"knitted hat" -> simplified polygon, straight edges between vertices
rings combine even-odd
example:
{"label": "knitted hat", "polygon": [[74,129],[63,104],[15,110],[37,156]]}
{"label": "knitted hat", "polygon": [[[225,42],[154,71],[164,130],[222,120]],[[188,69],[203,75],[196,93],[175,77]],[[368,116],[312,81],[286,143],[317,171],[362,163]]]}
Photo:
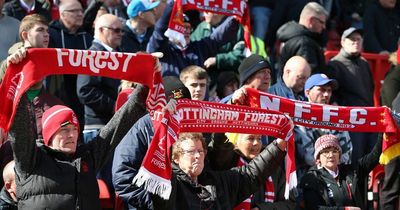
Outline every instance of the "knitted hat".
{"label": "knitted hat", "polygon": [[242,86],[247,79],[251,76],[258,71],[262,69],[267,68],[271,69],[270,63],[262,57],[261,56],[256,54],[253,54],[243,60],[238,69],[238,70],[240,77],[240,86]]}
{"label": "knitted hat", "polygon": [[138,16],[139,12],[144,12],[149,11],[153,9],[159,5],[161,1],[156,1],[152,2],[149,0],[132,0],[129,4],[127,8],[127,13],[129,17],[129,18],[133,18],[137,16]]}
{"label": "knitted hat", "polygon": [[56,132],[62,127],[66,125],[70,124],[74,125],[78,127],[78,133],[79,131],[79,123],[77,118],[73,110],[68,107],[61,105],[55,105],[49,109],[44,112],[42,118],[42,131],[45,145],[49,145],[51,139]]}
{"label": "knitted hat", "polygon": [[337,149],[340,153],[341,155],[342,151],[341,148],[338,142],[338,140],[336,136],[331,134],[326,134],[328,135],[323,135],[318,138],[314,145],[315,149],[314,158],[317,160],[322,150],[327,149],[325,148],[333,147]]}
{"label": "knitted hat", "polygon": [[191,99],[191,95],[189,90],[188,89],[177,77],[173,76],[165,76],[167,77],[163,77],[163,83],[167,100],[172,99],[170,98],[179,99],[184,98]]}

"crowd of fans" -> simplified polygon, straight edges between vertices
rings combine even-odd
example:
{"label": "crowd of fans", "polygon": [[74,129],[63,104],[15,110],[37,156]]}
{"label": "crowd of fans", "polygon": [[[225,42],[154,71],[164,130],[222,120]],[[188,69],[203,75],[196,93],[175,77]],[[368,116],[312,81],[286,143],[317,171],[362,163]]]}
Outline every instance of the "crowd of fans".
{"label": "crowd of fans", "polygon": [[[118,197],[122,200],[124,209],[344,209],[368,209],[367,192],[368,175],[377,165],[382,149],[382,135],[373,131],[364,133],[312,128],[301,126],[294,126],[298,185],[288,199],[284,199],[285,181],[284,157],[287,141],[259,135],[227,133],[182,133],[172,148],[173,187],[170,199],[165,200],[132,183],[154,135],[154,127],[144,104],[149,89],[141,84],[104,77],[84,75],[50,75],[31,87],[20,101],[11,131],[7,133],[0,129],[0,162],[3,175],[0,196],[0,209],[101,209],[96,179],[104,179],[113,198]],[[163,52],[155,71],[161,71],[167,97],[170,101],[164,111],[175,112],[175,102],[181,98],[245,106],[246,88],[252,88],[289,99],[342,106],[374,106],[374,79],[368,61],[362,56],[363,52],[386,55],[392,65],[386,76],[381,93],[381,103],[396,112],[400,112],[400,3],[396,0],[345,1],[323,0],[316,1],[306,0],[248,0],[252,30],[252,54],[246,49],[243,27],[236,18],[210,12],[187,11],[183,19],[185,45],[173,38],[164,35],[172,15],[174,0],[0,0],[0,61],[0,83],[9,65],[21,63],[26,58],[28,48],[59,48],[131,53],[142,52],[150,53]],[[380,209],[400,209],[400,157],[386,165],[380,198]],[[335,50],[339,53],[327,62],[323,53],[327,50]]]}

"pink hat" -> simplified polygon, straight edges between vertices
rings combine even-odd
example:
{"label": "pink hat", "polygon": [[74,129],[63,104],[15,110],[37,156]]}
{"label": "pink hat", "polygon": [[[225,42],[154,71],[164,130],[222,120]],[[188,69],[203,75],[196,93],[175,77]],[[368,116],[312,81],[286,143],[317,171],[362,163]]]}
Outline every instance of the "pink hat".
{"label": "pink hat", "polygon": [[77,118],[73,110],[68,107],[61,105],[55,105],[49,109],[44,112],[42,118],[42,131],[45,145],[47,145],[48,146],[53,135],[63,126],[68,124],[72,124],[78,127],[78,133],[79,131],[79,123]]}
{"label": "pink hat", "polygon": [[342,151],[341,148],[338,142],[338,140],[336,136],[331,134],[326,134],[328,135],[323,135],[319,137],[315,143],[315,148],[314,159],[315,157],[316,161],[319,156],[321,151],[327,148],[332,147],[336,148],[340,153],[341,155]]}

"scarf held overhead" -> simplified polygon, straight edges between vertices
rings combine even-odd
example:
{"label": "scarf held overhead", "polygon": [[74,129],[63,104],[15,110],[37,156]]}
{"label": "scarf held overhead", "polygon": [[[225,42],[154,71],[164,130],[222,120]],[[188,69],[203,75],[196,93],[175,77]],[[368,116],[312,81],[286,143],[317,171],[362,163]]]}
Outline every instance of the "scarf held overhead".
{"label": "scarf held overhead", "polygon": [[246,89],[248,96],[248,101],[250,106],[255,107],[282,112],[290,116],[295,124],[315,128],[320,128],[358,132],[384,132],[384,140],[382,144],[382,152],[379,163],[386,164],[395,157],[400,155],[400,147],[398,127],[396,122],[392,115],[392,112],[386,107],[351,107],[327,105],[292,100],[251,89]]}
{"label": "scarf held overhead", "polygon": [[10,64],[0,86],[0,127],[8,131],[12,123],[19,100],[28,88],[36,83],[41,81],[46,75],[63,74],[80,74],[96,76],[103,76],[118,79],[123,79],[140,83],[152,88],[153,76],[153,71],[155,63],[155,58],[149,54],[139,54],[97,51],[76,50],[68,49],[37,49],[33,48],[28,50],[26,58],[20,63],[16,65]]}
{"label": "scarf held overhead", "polygon": [[[171,192],[171,177],[172,173],[171,168],[170,152],[168,148],[174,143],[177,138],[179,132],[232,132],[258,134],[273,136],[287,140],[293,143],[293,125],[290,119],[285,115],[279,112],[248,107],[214,103],[210,102],[196,101],[182,99],[177,101],[176,114],[171,116],[167,113],[162,120],[162,123],[155,130],[155,134],[140,168],[138,173],[132,182],[138,186],[143,186],[146,190],[168,200]],[[294,163],[294,159],[289,162]]]}
{"label": "scarf held overhead", "polygon": [[184,25],[183,12],[190,10],[196,10],[215,13],[224,15],[229,16],[235,15],[244,28],[244,33],[245,47],[251,50],[250,38],[250,34],[251,34],[249,10],[247,2],[243,0],[235,0],[231,1],[221,0],[210,1],[194,0],[190,1],[182,0],[176,0],[173,7],[167,31],[165,33],[166,37],[177,39],[184,47],[188,44],[185,40],[184,35],[185,29]]}

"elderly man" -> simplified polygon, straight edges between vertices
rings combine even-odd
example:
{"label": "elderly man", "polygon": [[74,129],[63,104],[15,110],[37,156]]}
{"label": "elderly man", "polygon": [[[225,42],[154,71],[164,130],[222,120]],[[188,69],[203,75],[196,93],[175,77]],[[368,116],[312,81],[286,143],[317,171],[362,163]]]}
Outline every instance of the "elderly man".
{"label": "elderly man", "polygon": [[127,52],[131,52],[146,51],[147,44],[153,32],[153,27],[157,20],[156,12],[156,8],[160,5],[160,1],[156,1],[152,2],[149,0],[132,0],[129,4],[127,8],[127,12],[129,19],[125,22],[124,27],[124,32],[121,45],[122,51]]}
{"label": "elderly man", "polygon": [[277,83],[270,87],[268,91],[269,93],[291,99],[305,101],[304,92],[303,94],[304,85],[306,81],[310,76],[311,72],[311,68],[309,64],[306,59],[300,56],[292,56],[286,63],[283,69],[283,74],[281,78],[278,78]]}
{"label": "elderly man", "polygon": [[[339,88],[334,93],[336,102],[342,106],[373,106],[374,104],[373,99],[374,85],[369,64],[361,55],[363,39],[362,34],[362,30],[351,27],[343,32],[341,39],[341,43],[342,47],[338,55],[331,59],[331,60],[328,64],[332,69],[326,73],[332,78],[338,80]],[[371,150],[376,140],[376,134],[368,133],[351,132],[350,134],[354,148],[356,148],[353,152],[353,163]]]}
{"label": "elderly man", "polygon": [[31,129],[34,124],[29,121],[31,114],[27,107],[27,102],[24,96],[21,100],[10,133],[14,154],[17,189],[18,209],[48,209],[69,210],[73,209],[92,210],[100,209],[99,191],[96,178],[96,174],[112,154],[114,149],[129,129],[146,111],[145,102],[149,89],[143,86],[138,86],[126,105],[116,113],[107,125],[100,130],[90,144],[78,144],[80,126],[76,116],[70,108],[60,105],[54,106],[44,112],[42,120],[43,134],[43,144],[36,144],[36,139]]}
{"label": "elderly man", "polygon": [[171,196],[168,200],[164,200],[156,196],[152,197],[154,209],[231,209],[235,206],[243,201],[260,188],[258,187],[263,184],[265,179],[279,166],[283,160],[287,143],[281,139],[277,139],[274,144],[268,146],[247,165],[217,172],[208,169],[204,167],[205,157],[207,153],[207,147],[202,135],[199,133],[180,133],[179,138],[172,147],[172,160],[173,164],[172,189]]}
{"label": "elderly man", "polygon": [[243,60],[238,69],[240,76],[240,83],[239,85],[241,88],[235,91],[233,94],[226,97],[221,100],[221,103],[226,103],[228,102],[232,104],[243,104],[246,95],[245,88],[253,88],[265,92],[268,90],[270,84],[271,78],[271,66],[269,62],[259,55],[253,54]]}
{"label": "elderly man", "polygon": [[320,72],[325,67],[325,58],[323,52],[321,32],[325,29],[328,16],[327,11],[322,6],[315,2],[309,2],[303,9],[300,15],[300,19],[298,23],[292,21],[281,26],[277,32],[277,38],[284,44],[280,55],[278,71],[279,71],[278,78],[282,75],[282,68],[290,58],[296,55],[304,57],[309,63],[312,69],[312,73]]}
{"label": "elderly man", "polygon": [[[311,128],[302,126],[295,126],[296,158],[296,168],[298,179],[302,177],[309,168],[315,165],[315,160],[313,156],[315,140],[321,136],[327,134],[331,134],[336,136],[339,142],[342,151],[341,160],[341,164],[350,164],[351,162],[352,144],[350,139],[349,132],[315,128]],[[325,74],[314,74],[306,81],[304,89],[306,97],[308,98],[308,102],[322,104],[331,104],[332,91],[337,89],[338,85],[337,81],[333,79],[329,79]]]}
{"label": "elderly man", "polygon": [[17,203],[16,190],[15,175],[14,168],[15,162],[11,161],[4,167],[3,172],[4,187],[1,189],[0,196],[0,209],[11,210],[17,210]]}
{"label": "elderly man", "polygon": [[[60,19],[52,22],[49,26],[50,42],[48,47],[52,48],[85,49],[89,48],[93,39],[91,35],[82,28],[83,20],[83,10],[80,2],[76,0],[70,0],[68,1],[61,1],[59,7],[59,13]],[[73,109],[83,126],[84,120],[84,106],[79,101],[76,89],[77,79],[77,75],[53,75],[46,78],[47,89],[53,94],[59,97],[65,104]]]}
{"label": "elderly man", "polygon": [[[77,91],[79,100],[84,104],[85,110],[85,126],[83,131],[85,140],[89,140],[101,128],[110,120],[113,115],[114,107],[118,92],[118,88],[120,81],[116,79],[83,75],[79,75],[77,81]],[[89,50],[100,51],[110,51],[108,52],[118,51],[122,37],[122,22],[115,16],[110,14],[106,14],[101,16],[96,22],[95,27],[95,38]]]}

